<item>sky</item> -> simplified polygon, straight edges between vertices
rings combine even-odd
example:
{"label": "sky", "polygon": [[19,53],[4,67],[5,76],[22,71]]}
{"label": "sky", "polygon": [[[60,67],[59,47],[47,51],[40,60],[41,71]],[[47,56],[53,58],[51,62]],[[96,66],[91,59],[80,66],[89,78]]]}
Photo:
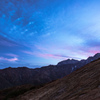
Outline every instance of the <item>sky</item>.
{"label": "sky", "polygon": [[100,52],[100,0],[0,0],[0,68],[5,68],[10,66],[13,67],[18,67],[26,66],[32,68],[40,67],[43,66],[51,64],[56,64],[60,61],[70,59],[76,59],[78,60],[85,59],[90,56],[92,56],[96,53]]}

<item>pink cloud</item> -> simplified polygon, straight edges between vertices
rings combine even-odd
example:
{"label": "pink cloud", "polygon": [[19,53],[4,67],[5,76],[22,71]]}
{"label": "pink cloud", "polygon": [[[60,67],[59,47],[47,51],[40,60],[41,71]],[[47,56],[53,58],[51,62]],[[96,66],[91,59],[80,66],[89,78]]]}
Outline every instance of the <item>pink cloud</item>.
{"label": "pink cloud", "polygon": [[42,53],[38,54],[38,56],[45,58],[53,58],[58,59],[60,58],[52,54],[40,54]]}
{"label": "pink cloud", "polygon": [[91,48],[88,52],[92,53],[90,54],[95,54],[100,52],[99,48]]}
{"label": "pink cloud", "polygon": [[28,51],[21,51],[27,54],[33,55],[37,54],[36,53]]}
{"label": "pink cloud", "polygon": [[94,56],[96,53],[100,53],[100,49],[97,47],[93,47],[89,48],[85,47],[80,47],[78,50],[77,48],[74,52],[70,53],[74,55],[73,56],[81,58],[81,59],[78,60],[84,59],[86,59],[90,56]]}
{"label": "pink cloud", "polygon": [[64,57],[60,55],[47,54],[39,54],[37,55],[44,58],[48,58],[61,59],[67,59],[67,57]]}
{"label": "pink cloud", "polygon": [[37,52],[24,51],[23,52],[27,54],[36,56],[48,59],[48,58],[61,59],[67,59],[69,57],[61,55],[49,54]]}
{"label": "pink cloud", "polygon": [[0,57],[0,60],[3,60],[13,62],[18,60],[18,58],[14,57],[16,58],[10,58]]}

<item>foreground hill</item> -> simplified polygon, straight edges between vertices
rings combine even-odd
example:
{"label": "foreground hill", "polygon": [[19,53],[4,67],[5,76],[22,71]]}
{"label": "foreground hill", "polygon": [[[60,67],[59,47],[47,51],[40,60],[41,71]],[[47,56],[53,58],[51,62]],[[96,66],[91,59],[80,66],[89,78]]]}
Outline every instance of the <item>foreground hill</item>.
{"label": "foreground hill", "polygon": [[51,65],[40,68],[32,69],[30,69],[26,67],[11,68],[11,67],[1,70],[0,71],[0,89],[5,89],[10,87],[22,85],[29,84],[35,86],[44,84],[52,81],[63,77],[71,73],[77,69],[87,64],[87,63],[91,63],[90,62],[99,58],[100,58],[100,53],[98,53],[92,57],[87,58],[89,59],[79,61],[77,60],[71,59],[70,61],[70,59],[63,61],[60,62],[56,65]]}
{"label": "foreground hill", "polygon": [[16,98],[16,100],[100,100],[100,59],[99,59],[95,61],[90,63],[79,69],[70,74],[63,78],[53,82],[37,90],[35,90],[27,92],[24,94]]}

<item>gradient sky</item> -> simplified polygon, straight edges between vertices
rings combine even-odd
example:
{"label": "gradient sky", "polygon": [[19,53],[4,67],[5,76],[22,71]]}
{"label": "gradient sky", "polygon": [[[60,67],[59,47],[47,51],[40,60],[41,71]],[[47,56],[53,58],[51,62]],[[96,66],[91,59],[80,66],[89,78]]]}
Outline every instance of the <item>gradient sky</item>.
{"label": "gradient sky", "polygon": [[50,64],[57,64],[59,61],[64,60],[69,58],[78,59],[84,59],[88,57],[89,56],[91,56],[100,51],[100,0],[0,0],[0,68],[2,68],[12,66],[12,67],[23,66],[33,67],[42,66]]}

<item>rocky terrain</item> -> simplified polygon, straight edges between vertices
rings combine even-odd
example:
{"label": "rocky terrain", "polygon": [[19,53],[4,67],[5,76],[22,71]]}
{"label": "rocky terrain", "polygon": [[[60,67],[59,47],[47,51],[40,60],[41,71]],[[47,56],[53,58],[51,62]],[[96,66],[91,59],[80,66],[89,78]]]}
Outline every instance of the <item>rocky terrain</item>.
{"label": "rocky terrain", "polygon": [[30,69],[26,67],[11,68],[11,67],[4,69],[0,70],[0,89],[5,89],[10,87],[22,85],[29,84],[35,86],[42,85],[46,83],[52,82],[52,81],[63,77],[71,73],[77,69],[87,64],[87,63],[91,63],[90,62],[99,58],[100,58],[100,53],[98,53],[92,57],[87,58],[89,59],[79,61],[77,60],[71,59],[70,61],[70,59],[63,61],[60,62],[56,65],[51,65],[40,68],[32,69]]}
{"label": "rocky terrain", "polygon": [[[100,59],[97,60],[92,62],[77,70],[73,72],[69,75],[68,75],[61,79],[59,79],[53,82],[48,84],[41,88],[36,90],[32,90],[27,92],[24,94],[19,96],[15,99],[14,100],[100,100]],[[14,99],[10,99],[12,100]]]}

